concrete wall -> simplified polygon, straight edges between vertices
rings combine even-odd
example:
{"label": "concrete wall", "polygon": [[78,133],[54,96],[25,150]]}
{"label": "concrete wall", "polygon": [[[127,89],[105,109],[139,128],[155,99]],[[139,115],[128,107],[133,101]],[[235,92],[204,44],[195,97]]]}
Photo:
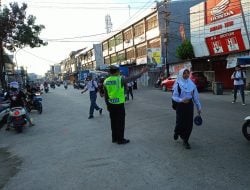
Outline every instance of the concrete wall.
{"label": "concrete wall", "polygon": [[189,11],[190,7],[191,7],[201,2],[203,2],[206,0],[183,0],[179,1],[172,1],[168,6],[168,12],[170,12],[168,30],[168,42],[167,59],[168,63],[176,62],[180,61],[176,56],[176,50],[178,46],[182,43],[182,41],[179,30],[180,24],[181,22],[182,24],[183,22],[187,40],[188,39],[190,39],[190,22]]}

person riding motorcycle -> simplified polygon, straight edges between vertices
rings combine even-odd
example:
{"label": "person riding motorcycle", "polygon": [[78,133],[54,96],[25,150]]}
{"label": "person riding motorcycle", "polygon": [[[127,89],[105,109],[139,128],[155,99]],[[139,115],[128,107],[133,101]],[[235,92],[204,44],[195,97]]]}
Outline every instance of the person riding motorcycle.
{"label": "person riding motorcycle", "polygon": [[68,82],[65,80],[64,79],[63,84],[65,89],[67,89],[68,85]]}
{"label": "person riding motorcycle", "polygon": [[27,94],[29,99],[32,100],[33,100],[34,97],[36,92],[39,91],[36,87],[32,86],[29,85],[29,83],[26,87]]}
{"label": "person riding motorcycle", "polygon": [[[18,82],[11,82],[10,85],[10,91],[7,93],[6,98],[6,99],[10,100],[10,108],[17,107],[23,107],[25,110],[26,114],[26,118],[29,123],[29,127],[34,126],[34,125],[31,120],[29,115],[25,107],[26,96],[23,91],[19,89],[19,85]],[[7,123],[6,131],[7,130],[11,129],[10,128],[11,116],[8,116]]]}

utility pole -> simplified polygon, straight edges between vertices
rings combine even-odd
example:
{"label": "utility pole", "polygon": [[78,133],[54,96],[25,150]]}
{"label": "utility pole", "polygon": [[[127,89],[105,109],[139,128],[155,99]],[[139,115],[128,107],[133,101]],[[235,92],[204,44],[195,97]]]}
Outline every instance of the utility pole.
{"label": "utility pole", "polygon": [[169,17],[170,13],[167,10],[167,6],[170,1],[169,0],[165,0],[162,2],[157,3],[157,7],[159,19],[159,24],[161,36],[161,38],[162,44],[161,42],[162,50],[162,63],[164,63],[165,71],[165,76],[168,77],[170,73],[169,72],[168,55],[168,46],[169,38],[168,33],[169,21]]}

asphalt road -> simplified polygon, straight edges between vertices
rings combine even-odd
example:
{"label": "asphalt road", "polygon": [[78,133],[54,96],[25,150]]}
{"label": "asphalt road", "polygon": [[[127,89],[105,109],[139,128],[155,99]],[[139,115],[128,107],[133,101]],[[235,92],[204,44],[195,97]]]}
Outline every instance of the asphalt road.
{"label": "asphalt road", "polygon": [[44,112],[40,115],[34,111],[31,115],[36,126],[26,129],[23,134],[17,134],[13,131],[7,132],[3,128],[0,132],[0,151],[0,157],[4,158],[0,165],[1,173],[5,173],[4,177],[0,175],[0,188],[7,190],[97,190],[101,189],[110,190],[177,190],[192,190],[197,189],[209,190],[213,189],[228,190],[248,190],[250,185],[250,143],[245,140],[240,132],[244,117],[250,114],[250,96],[246,97],[248,105],[243,106],[239,103],[231,104],[232,96],[229,92],[220,96],[209,93],[200,93],[202,107],[203,125],[199,127],[195,126],[190,139],[192,150],[185,150],[180,140],[173,141],[173,132],[175,120],[175,113],[171,107],[171,93],[148,88],[135,91],[135,99],[126,103],[126,137],[132,141],[125,145],[112,144],[111,139],[110,123],[103,99],[99,97],[97,103],[105,108],[101,117],[97,111],[93,120],[87,119],[89,108],[89,98],[87,93],[82,95],[79,91],[74,89],[70,86],[68,90],[64,90],[62,86],[43,95]]}

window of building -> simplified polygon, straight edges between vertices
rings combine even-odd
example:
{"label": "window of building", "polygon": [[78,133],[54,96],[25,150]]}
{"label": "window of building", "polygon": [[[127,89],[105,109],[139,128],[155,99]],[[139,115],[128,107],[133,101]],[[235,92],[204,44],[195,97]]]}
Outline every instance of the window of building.
{"label": "window of building", "polygon": [[146,56],[146,45],[142,46],[136,48],[137,56],[138,57]]}
{"label": "window of building", "polygon": [[149,41],[148,48],[160,48],[160,39],[156,39],[158,40],[153,40]]}
{"label": "window of building", "polygon": [[108,42],[104,42],[103,45],[103,51],[107,50],[108,48]]}
{"label": "window of building", "polygon": [[132,29],[129,30],[125,32],[124,33],[124,41],[127,42],[132,39]]}
{"label": "window of building", "polygon": [[150,30],[157,27],[158,25],[157,16],[156,15],[146,21],[146,31]]}
{"label": "window of building", "polygon": [[118,63],[119,62],[126,60],[125,59],[125,52],[123,51],[124,52],[119,52],[117,56]]}
{"label": "window of building", "polygon": [[117,61],[117,56],[115,55],[111,55],[111,64],[118,62]]}
{"label": "window of building", "polygon": [[108,43],[109,43],[109,48],[112,49],[115,45],[115,38],[111,38],[113,39],[110,39]]}
{"label": "window of building", "polygon": [[130,49],[126,51],[126,56],[127,60],[134,58],[135,58],[135,50],[134,49]]}
{"label": "window of building", "polygon": [[87,54],[85,54],[84,57],[84,61],[87,62],[88,58]]}
{"label": "window of building", "polygon": [[144,25],[145,24],[141,23],[137,25],[135,25],[134,29],[134,33],[135,37],[139,36],[143,34],[144,34]]}
{"label": "window of building", "polygon": [[106,64],[110,64],[110,58],[109,57],[105,57],[104,60],[105,65]]}
{"label": "window of building", "polygon": [[118,45],[124,42],[123,41],[122,33],[116,36],[115,37],[115,44]]}
{"label": "window of building", "polygon": [[87,59],[90,60],[91,60],[92,56],[93,56],[93,52],[91,51],[90,50],[87,54]]}

